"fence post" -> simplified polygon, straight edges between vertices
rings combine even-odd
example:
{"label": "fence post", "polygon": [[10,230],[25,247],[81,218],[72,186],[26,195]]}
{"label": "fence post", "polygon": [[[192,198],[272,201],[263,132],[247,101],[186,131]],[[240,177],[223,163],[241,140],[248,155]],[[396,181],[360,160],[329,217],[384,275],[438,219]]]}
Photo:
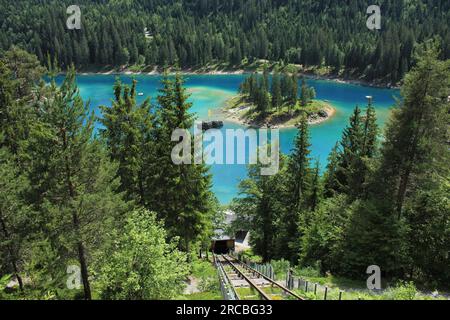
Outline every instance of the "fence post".
{"label": "fence post", "polygon": [[342,300],[342,295],[343,291],[341,290],[340,289],[339,296],[339,300]]}
{"label": "fence post", "polygon": [[315,283],[314,286],[314,295],[318,294],[317,293],[317,283]]}
{"label": "fence post", "polygon": [[325,286],[324,299],[325,300],[327,300],[328,287]]}
{"label": "fence post", "polygon": [[308,281],[306,281],[305,284],[305,291],[307,294],[308,290]]}
{"label": "fence post", "polygon": [[291,290],[294,289],[294,276],[292,274],[292,270],[289,270],[289,278],[290,278],[288,290],[289,289]]}
{"label": "fence post", "polygon": [[286,277],[286,287],[290,286],[289,285],[289,270],[287,270]]}

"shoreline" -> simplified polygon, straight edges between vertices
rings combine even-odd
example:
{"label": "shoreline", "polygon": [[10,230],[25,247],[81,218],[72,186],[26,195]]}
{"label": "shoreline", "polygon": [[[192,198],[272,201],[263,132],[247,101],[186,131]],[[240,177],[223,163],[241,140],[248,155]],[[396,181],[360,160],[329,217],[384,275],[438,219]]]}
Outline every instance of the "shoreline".
{"label": "shoreline", "polygon": [[[261,128],[284,129],[291,129],[297,127],[297,123],[292,123],[293,120],[298,118],[298,115],[291,117],[283,122],[277,123],[272,124],[267,122],[266,119],[260,122],[251,121],[242,116],[242,113],[244,113],[250,109],[250,107],[242,108],[238,109],[238,107],[231,107],[223,106],[216,112],[215,116],[221,121],[237,124],[250,128]],[[322,110],[328,115],[326,117],[322,117],[317,115],[317,113],[315,117],[308,116],[308,125],[318,125],[323,123],[331,119],[335,116],[337,112],[336,108],[329,103],[330,102],[320,101],[325,104]]]}
{"label": "shoreline", "polygon": [[[385,84],[380,84],[359,79],[344,78],[334,75],[319,75],[309,72],[299,71],[297,75],[306,77],[307,79],[316,80],[332,81],[337,83],[344,84],[356,85],[373,88],[388,89],[398,89],[401,87]],[[238,75],[251,74],[257,71],[252,70],[247,70],[240,68],[232,70],[223,70],[213,69],[209,70],[208,68],[202,69],[187,68],[180,70],[180,73],[184,75]],[[121,70],[112,69],[107,71],[76,71],[81,75],[128,75],[126,76],[140,75],[159,76],[163,74],[157,66],[150,71],[132,71],[127,69]],[[172,70],[169,74],[176,74]],[[269,74],[273,74],[272,70]],[[64,72],[60,73],[64,75]]]}

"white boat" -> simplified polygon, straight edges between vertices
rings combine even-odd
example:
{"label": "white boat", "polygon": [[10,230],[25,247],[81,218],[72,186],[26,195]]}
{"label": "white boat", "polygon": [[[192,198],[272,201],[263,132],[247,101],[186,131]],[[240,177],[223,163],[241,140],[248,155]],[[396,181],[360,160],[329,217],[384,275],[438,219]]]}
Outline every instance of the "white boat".
{"label": "white boat", "polygon": [[143,96],[145,94],[141,92],[137,94],[139,95],[137,96]]}

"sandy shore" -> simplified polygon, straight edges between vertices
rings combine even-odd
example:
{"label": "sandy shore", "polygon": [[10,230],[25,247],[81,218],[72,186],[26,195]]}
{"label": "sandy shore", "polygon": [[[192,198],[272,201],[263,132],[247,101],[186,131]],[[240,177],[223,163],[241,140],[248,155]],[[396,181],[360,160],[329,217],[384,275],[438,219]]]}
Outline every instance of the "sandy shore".
{"label": "sandy shore", "polygon": [[[297,124],[293,123],[286,123],[293,119],[290,119],[283,123],[277,123],[268,125],[267,123],[263,124],[250,121],[242,117],[242,113],[248,111],[250,107],[244,108],[233,108],[229,109],[223,108],[218,111],[215,115],[218,119],[225,122],[229,122],[237,124],[248,127],[257,128],[263,128],[284,129],[295,128]],[[332,118],[336,113],[336,109],[328,104],[323,110],[327,113],[327,116],[325,117],[308,118],[308,125],[317,125],[325,122]]]}
{"label": "sandy shore", "polygon": [[[159,68],[155,67],[152,71],[138,72],[125,69],[123,70],[118,70],[114,69],[106,71],[92,72],[80,72],[81,75],[163,75]],[[190,69],[184,69],[179,72],[184,75],[237,75],[242,74],[249,73],[242,69],[233,70],[229,71],[216,70]],[[177,71],[172,71],[168,74],[175,74]]]}

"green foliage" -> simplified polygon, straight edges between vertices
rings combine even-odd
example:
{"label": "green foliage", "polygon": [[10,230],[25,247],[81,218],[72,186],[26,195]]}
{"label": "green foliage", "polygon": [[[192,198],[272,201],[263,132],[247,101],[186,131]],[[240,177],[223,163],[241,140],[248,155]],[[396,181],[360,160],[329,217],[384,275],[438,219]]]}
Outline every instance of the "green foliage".
{"label": "green foliage", "polygon": [[317,278],[321,276],[321,272],[319,267],[318,264],[315,266],[309,266],[301,268],[302,267],[298,267],[294,269],[294,275],[301,277],[312,278]]}
{"label": "green foliage", "polygon": [[385,293],[387,300],[415,300],[418,294],[417,290],[413,282],[408,282],[400,281],[395,287],[390,289]]}
{"label": "green foliage", "polygon": [[254,252],[262,257],[263,262],[267,262],[278,256],[277,244],[279,235],[279,218],[284,209],[284,204],[278,195],[284,191],[283,180],[286,168],[286,161],[284,157],[280,157],[279,173],[271,176],[264,176],[260,174],[261,164],[248,166],[248,179],[242,181],[239,186],[242,197],[234,199],[232,206],[232,210],[238,215],[238,221],[245,221],[250,228],[252,235],[250,239]]}
{"label": "green foliage", "polygon": [[[174,64],[177,59],[182,66],[205,64],[213,60],[256,63],[253,58],[272,59],[325,67],[324,63],[366,74],[368,79],[380,78],[395,82],[415,64],[405,78],[399,108],[394,110],[380,148],[374,107],[369,103],[365,113],[356,107],[339,145],[331,154],[325,177],[321,180],[318,166],[311,167],[309,135],[306,118],[302,119],[292,155],[281,157],[280,170],[275,176],[261,176],[258,165],[250,166],[248,178],[240,183],[241,198],[235,199],[232,208],[238,215],[237,225],[249,227],[254,253],[243,253],[244,257],[260,262],[281,259],[306,266],[299,272],[313,277],[330,272],[362,279],[368,265],[378,264],[386,278],[410,278],[429,287],[442,287],[449,283],[449,154],[448,143],[450,64],[438,58],[449,57],[449,41],[444,41],[441,53],[433,40],[417,47],[412,60],[416,31],[390,30],[392,12],[404,12],[405,16],[420,21],[421,15],[406,3],[395,4],[386,9],[386,32],[376,37],[377,45],[369,48],[352,38],[342,47],[334,42],[335,33],[327,26],[314,33],[307,27],[294,31],[302,37],[282,37],[279,32],[294,32],[285,21],[306,21],[318,9],[308,2],[269,5],[269,0],[262,1],[256,10],[255,2],[223,6],[210,17],[213,4],[187,1],[175,6],[155,0],[154,5],[168,10],[158,10],[146,19],[124,17],[117,27],[114,18],[117,12],[132,8],[148,12],[150,4],[112,2],[104,7],[112,10],[102,18],[103,8],[95,4],[85,4],[94,8],[84,19],[94,22],[81,32],[62,33],[63,4],[24,10],[25,1],[0,5],[2,15],[14,13],[25,18],[8,21],[8,32],[0,33],[0,48],[6,49],[16,42],[37,53],[37,58],[16,47],[4,53],[0,61],[0,286],[12,276],[23,290],[7,297],[46,299],[108,298],[115,299],[166,299],[180,296],[190,269],[186,261],[201,247],[206,248],[208,240],[220,218],[220,209],[211,190],[211,178],[205,165],[174,165],[171,160],[171,134],[175,128],[191,129],[194,119],[182,77],[164,77],[154,113],[148,101],[136,105],[136,82],[130,87],[115,83],[113,107],[103,108],[102,137],[95,136],[96,119],[80,96],[71,62],[79,66],[94,64]],[[292,111],[298,100],[298,82],[295,73],[276,73],[270,87],[268,69],[265,65],[262,75],[251,75],[242,85],[241,90],[263,115],[286,104]],[[193,265],[193,272],[201,275],[201,290],[218,292],[211,267]],[[401,283],[397,288],[389,289],[386,296],[393,299],[417,299],[417,291],[412,283]],[[246,32],[238,32],[236,24],[229,24],[225,33],[214,28],[221,21],[235,21],[227,13],[248,13]],[[66,287],[67,265],[80,265],[83,290],[70,290]],[[142,30],[148,24],[161,27],[147,39],[139,32],[124,38],[122,31]],[[38,63],[48,56],[51,83],[45,87],[40,80],[45,71]],[[58,62],[68,71],[62,84],[58,87],[54,79]],[[303,81],[299,98],[306,105],[314,94]],[[332,4],[326,7],[344,21],[347,13],[356,13],[357,4],[337,13]],[[211,32],[203,33],[200,45],[197,27],[187,28],[185,24],[202,25],[207,22]],[[33,24],[26,35],[20,32],[23,21]],[[45,31],[50,40],[42,41],[36,30]],[[272,31],[265,23],[280,19]],[[434,25],[420,35],[427,39]],[[284,268],[286,261],[275,262],[276,268]],[[447,9],[435,21],[445,21]],[[448,38],[447,31],[439,29],[444,40]],[[298,5],[305,5],[309,11],[300,11]],[[50,23],[41,26],[41,17]],[[134,210],[135,205],[146,208]]]}
{"label": "green foliage", "polygon": [[8,297],[8,295],[4,292],[8,283],[10,282],[12,276],[7,274],[5,275],[3,275],[0,279],[0,299],[3,300],[7,299]]}
{"label": "green foliage", "polygon": [[[108,234],[98,230],[107,230],[118,225],[119,219],[129,208],[118,191],[118,181],[115,176],[117,168],[109,160],[100,142],[93,138],[95,116],[89,112],[89,106],[82,101],[75,80],[73,68],[67,75],[61,86],[57,87],[53,80],[48,89],[48,98],[39,104],[42,111],[39,120],[33,126],[27,151],[32,161],[28,169],[29,180],[33,181],[28,198],[41,213],[38,221],[40,230],[43,234],[44,238],[48,238],[52,246],[63,259],[61,263],[66,263],[71,259],[77,259],[81,269],[85,298],[89,299],[91,295],[89,280],[89,256],[87,252],[98,250],[98,246]],[[65,270],[66,266],[59,266]]]}
{"label": "green foliage", "polygon": [[170,299],[180,294],[184,288],[184,281],[189,271],[186,254],[176,250],[177,241],[166,242],[167,235],[162,223],[157,221],[156,214],[143,210],[136,210],[127,218],[123,234],[117,234],[117,237],[104,252],[97,276],[102,298],[109,299]]}
{"label": "green foliage", "polygon": [[243,81],[243,82],[240,86],[240,93],[245,97],[246,101],[255,105],[255,111],[259,117],[264,117],[275,110],[278,111],[285,105],[287,105],[290,113],[296,104],[298,99],[298,80],[296,75],[284,72],[280,75],[277,69],[275,71],[272,77],[271,85],[269,85],[269,76],[267,67],[265,65],[263,75],[254,73]]}
{"label": "green foliage", "polygon": [[394,112],[385,134],[386,138],[383,144],[381,164],[377,174],[376,195],[385,200],[386,210],[395,210],[398,217],[402,215],[403,208],[409,197],[422,187],[433,189],[443,180],[447,180],[449,175],[448,163],[450,155],[447,145],[448,137],[448,117],[449,104],[447,100],[450,84],[450,60],[444,61],[438,60],[439,53],[438,42],[428,42],[418,48],[417,64],[405,78],[405,83],[402,89],[403,100]]}
{"label": "green foliage", "polygon": [[[74,68],[69,69],[61,85],[57,85],[54,78],[57,63],[50,63],[50,83],[45,87],[39,81],[43,71],[36,58],[15,47],[0,59],[0,113],[2,126],[0,130],[0,255],[1,259],[0,276],[10,274],[18,281],[21,292],[9,296],[34,299],[88,299],[101,297],[120,298],[172,298],[180,295],[189,267],[184,261],[206,243],[216,223],[220,220],[218,203],[210,190],[210,177],[205,166],[174,166],[170,158],[172,148],[171,133],[175,127],[190,128],[194,118],[188,111],[190,105],[181,77],[166,81],[159,100],[161,104],[156,112],[151,112],[149,101],[136,105],[136,82],[129,88],[117,82],[114,88],[115,99],[111,108],[103,107],[102,130],[100,137],[95,134],[96,118],[89,110],[89,105],[82,100],[76,85]],[[82,290],[67,288],[67,266],[80,266]],[[158,213],[131,212],[136,204],[153,209],[159,209]],[[142,252],[140,269],[135,270],[135,255]],[[204,286],[212,288],[215,284],[208,278]],[[156,222],[156,215],[166,218],[164,222]],[[184,248],[189,254],[181,253],[177,248]],[[136,271],[132,277],[128,277],[130,270]],[[104,277],[91,277],[101,273]],[[154,250],[149,250],[148,245],[153,245]]]}
{"label": "green foliage", "polygon": [[280,260],[274,260],[270,261],[270,263],[276,276],[276,279],[284,279],[286,276],[288,269],[289,271],[290,265],[289,261],[285,260],[286,259],[282,259]]}
{"label": "green foliage", "polygon": [[0,86],[2,90],[0,92],[0,148],[4,146],[14,155],[17,156],[22,152],[26,144],[26,140],[29,136],[30,131],[30,127],[35,119],[36,114],[32,104],[40,97],[34,93],[34,88],[44,74],[45,69],[40,66],[36,57],[14,46],[10,50],[6,51],[0,60]]}
{"label": "green foliage", "polygon": [[412,259],[413,275],[416,278],[420,278],[427,287],[435,288],[440,283],[450,283],[450,277],[448,249],[450,246],[450,201],[449,196],[450,190],[448,184],[439,187],[435,190],[421,190],[406,208],[405,213],[409,228],[407,239],[409,246],[409,253]]}
{"label": "green foliage", "polygon": [[301,265],[306,266],[312,266],[319,264],[322,273],[332,270],[338,265],[341,252],[339,249],[339,245],[344,233],[344,229],[347,223],[348,217],[348,205],[346,197],[341,195],[321,202],[316,210],[310,217],[309,224],[302,226],[303,237],[301,238],[300,261]]}
{"label": "green foliage", "polygon": [[153,129],[152,131],[153,121],[150,108],[150,103],[148,99],[138,106],[136,103],[136,87],[137,81],[133,80],[132,87],[123,86],[118,78],[114,86],[115,102],[114,100],[111,107],[101,106],[103,116],[101,122],[105,128],[101,130],[102,135],[106,142],[108,147],[111,160],[115,161],[119,163],[118,173],[121,183],[121,191],[126,192],[130,200],[134,200],[142,205],[148,203],[148,198],[152,195],[150,190],[151,185],[152,173],[149,169],[153,160],[154,163]]}
{"label": "green foliage", "polygon": [[438,35],[444,42],[443,58],[450,58],[450,34],[446,26],[449,19],[450,6],[446,1],[437,5],[424,0],[393,2],[389,0],[380,0],[377,4],[383,8],[383,32],[370,32],[365,28],[367,3],[359,0],[345,7],[338,2],[325,2],[318,4],[311,0],[289,1],[261,0],[220,2],[214,1],[165,1],[161,0],[121,2],[117,1],[105,2],[80,1],[79,5],[83,7],[82,29],[66,32],[66,9],[71,3],[67,1],[37,3],[21,0],[13,3],[1,2],[2,20],[9,22],[1,26],[0,49],[7,50],[11,44],[17,44],[36,54],[41,62],[45,62],[47,53],[56,58],[63,68],[67,68],[73,63],[78,67],[87,69],[91,66],[116,66],[141,64],[144,57],[146,65],[179,65],[185,67],[224,64],[231,67],[240,67],[243,61],[253,62],[262,59],[300,65],[307,67],[314,66],[319,70],[327,66],[336,73],[345,70],[345,75],[363,76],[368,80],[379,79],[387,83],[397,83],[413,64],[412,54],[415,43]]}
{"label": "green foliage", "polygon": [[198,259],[192,262],[192,275],[199,278],[204,277],[213,277],[217,276],[217,272],[212,263],[208,261]]}
{"label": "green foliage", "polygon": [[277,109],[278,111],[283,101],[282,95],[280,77],[278,71],[275,71],[275,72],[272,79],[271,93],[272,99],[271,104],[272,102],[272,107]]}
{"label": "green foliage", "polygon": [[291,155],[289,156],[287,168],[283,181],[288,194],[284,203],[286,209],[282,212],[280,219],[280,225],[278,230],[280,239],[278,243],[279,255],[289,260],[294,265],[298,259],[298,243],[301,232],[301,224],[307,223],[305,213],[310,207],[310,195],[312,188],[312,171],[310,165],[310,148],[308,124],[305,116],[303,116],[298,128],[299,130],[294,142],[294,148]]}
{"label": "green foliage", "polygon": [[315,98],[316,95],[315,90],[313,87],[308,87],[308,86],[303,76],[301,84],[301,91],[300,98],[301,104],[303,107],[307,105],[311,100]]}
{"label": "green foliage", "polygon": [[340,273],[357,278],[361,278],[365,277],[365,270],[370,265],[379,265],[384,273],[393,276],[401,274],[408,260],[407,248],[407,244],[405,240],[406,226],[403,220],[399,220],[394,216],[390,214],[379,210],[374,202],[366,201],[356,201],[352,206],[349,215],[349,220],[345,227],[341,250],[342,254],[340,261]]}
{"label": "green foliage", "polygon": [[162,81],[162,88],[158,97],[159,104],[156,111],[156,154],[158,165],[154,174],[153,182],[155,186],[152,190],[150,208],[158,213],[159,217],[163,219],[170,235],[180,237],[180,246],[186,251],[190,251],[193,244],[205,241],[205,237],[213,234],[213,217],[218,209],[217,202],[214,195],[211,191],[211,178],[208,167],[203,164],[186,163],[181,165],[175,165],[171,159],[171,154],[175,145],[180,142],[170,140],[174,129],[191,129],[195,116],[188,112],[193,103],[188,102],[189,95],[183,85],[184,81],[181,74],[177,74],[173,80],[166,74]]}
{"label": "green foliage", "polygon": [[[321,180],[318,175],[318,168],[312,169],[310,164],[307,126],[304,121],[300,125],[294,148],[285,170],[280,171],[278,178],[283,186],[273,186],[272,190],[256,187],[261,179],[249,168],[249,178],[241,187],[243,197],[235,201],[241,205],[233,208],[238,214],[238,223],[249,223],[252,235],[257,234],[253,244],[256,252],[262,254],[264,259],[282,257],[288,259],[293,264],[299,262],[301,267],[317,267],[323,275],[329,271],[334,275],[362,279],[366,278],[366,270],[369,265],[379,265],[386,280],[410,279],[429,288],[445,287],[448,282],[449,213],[448,194],[449,161],[448,136],[449,111],[448,94],[450,87],[449,61],[441,61],[437,42],[431,41],[417,47],[416,64],[405,78],[399,108],[394,110],[380,147],[375,110],[371,98],[365,112],[356,106],[339,144],[335,147],[330,155],[327,170]],[[261,199],[270,199],[260,213],[254,209]],[[244,87],[252,88],[255,81],[250,79]],[[286,77],[281,83],[281,87],[289,87]],[[276,213],[268,204],[278,203]],[[413,292],[409,285],[404,291]],[[248,192],[249,186],[253,193]]]}
{"label": "green foliage", "polygon": [[254,253],[252,249],[248,249],[238,253],[238,256],[240,260],[249,262],[258,263],[262,263],[262,257]]}
{"label": "green foliage", "polygon": [[29,216],[31,209],[25,202],[23,198],[24,193],[28,186],[28,181],[24,175],[20,173],[11,154],[7,151],[5,147],[0,150],[0,255],[2,262],[0,266],[0,274],[13,274],[19,282],[20,289],[23,289],[23,283],[20,275],[21,267],[20,261],[24,253],[26,243],[27,233],[30,229],[31,222]]}

